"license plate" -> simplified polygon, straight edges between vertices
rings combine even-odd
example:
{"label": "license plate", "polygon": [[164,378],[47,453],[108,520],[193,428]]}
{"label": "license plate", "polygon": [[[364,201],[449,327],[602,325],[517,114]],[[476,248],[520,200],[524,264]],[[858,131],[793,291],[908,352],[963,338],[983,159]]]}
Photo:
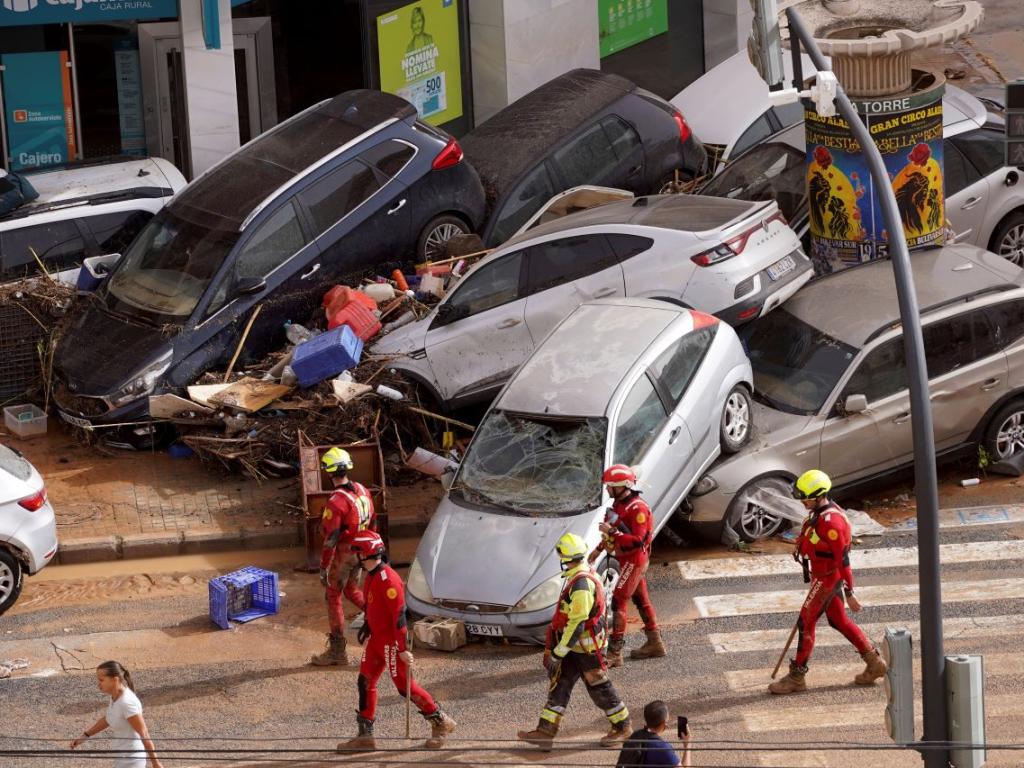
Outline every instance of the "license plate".
{"label": "license plate", "polygon": [[71,425],[88,430],[92,430],[93,428],[92,424],[88,420],[81,418],[72,416],[62,411],[58,411],[60,418]]}
{"label": "license plate", "polygon": [[464,625],[468,634],[496,637],[502,637],[503,633],[502,628],[498,625],[486,625],[467,623]]}
{"label": "license plate", "polygon": [[792,257],[787,255],[767,268],[767,273],[770,279],[774,281],[793,270],[796,265],[795,261]]}

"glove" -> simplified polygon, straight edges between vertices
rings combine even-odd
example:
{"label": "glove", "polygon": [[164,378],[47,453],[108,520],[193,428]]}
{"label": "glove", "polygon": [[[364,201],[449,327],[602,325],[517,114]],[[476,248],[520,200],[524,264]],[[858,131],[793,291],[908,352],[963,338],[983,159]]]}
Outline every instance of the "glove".
{"label": "glove", "polygon": [[364,622],[357,631],[357,640],[361,646],[365,644],[371,633],[370,627],[367,621],[364,618]]}
{"label": "glove", "polygon": [[549,653],[545,653],[543,659],[544,667],[551,678],[555,677],[560,669],[561,659],[552,655]]}
{"label": "glove", "polygon": [[329,583],[329,574],[328,569],[324,568],[320,568],[319,573],[319,580],[323,587],[328,587]]}

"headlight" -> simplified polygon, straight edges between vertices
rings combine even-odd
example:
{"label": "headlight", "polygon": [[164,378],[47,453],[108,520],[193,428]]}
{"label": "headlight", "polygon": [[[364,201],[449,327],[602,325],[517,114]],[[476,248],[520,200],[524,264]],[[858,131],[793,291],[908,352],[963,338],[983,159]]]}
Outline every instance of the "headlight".
{"label": "headlight", "polygon": [[562,575],[558,574],[536,587],[521,600],[514,608],[513,612],[528,612],[540,610],[554,605],[558,601],[564,582]]}
{"label": "headlight", "polygon": [[169,350],[163,355],[135,373],[131,380],[119,389],[110,399],[112,405],[117,407],[151,393],[154,389],[157,381],[166,371],[170,367],[173,351]]}
{"label": "headlight", "polygon": [[690,495],[695,496],[701,496],[716,490],[718,487],[717,481],[710,475],[705,475],[700,478],[691,490]]}
{"label": "headlight", "polygon": [[408,592],[414,597],[421,601],[433,604],[435,601],[428,585],[422,568],[417,558],[414,558],[409,570],[406,587]]}

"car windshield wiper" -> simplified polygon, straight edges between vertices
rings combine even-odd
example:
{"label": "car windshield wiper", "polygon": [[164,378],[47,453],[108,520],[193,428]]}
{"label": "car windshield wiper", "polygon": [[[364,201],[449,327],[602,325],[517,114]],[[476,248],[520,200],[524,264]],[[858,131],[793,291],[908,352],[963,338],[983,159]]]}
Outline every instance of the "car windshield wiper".
{"label": "car windshield wiper", "polygon": [[452,492],[458,492],[462,499],[470,503],[506,512],[513,511],[510,507],[500,504],[490,497],[480,491],[461,485],[452,488]]}

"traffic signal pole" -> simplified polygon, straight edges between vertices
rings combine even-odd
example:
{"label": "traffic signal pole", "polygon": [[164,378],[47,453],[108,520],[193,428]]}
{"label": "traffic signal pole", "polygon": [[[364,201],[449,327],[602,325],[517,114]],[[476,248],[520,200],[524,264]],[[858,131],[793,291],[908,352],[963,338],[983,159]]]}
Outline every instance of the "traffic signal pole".
{"label": "traffic signal pole", "polygon": [[[939,545],[937,478],[933,426],[920,315],[906,243],[894,193],[880,153],[853,105],[840,86],[836,95],[837,109],[860,145],[874,183],[890,238],[889,251],[894,274],[902,326],[910,396],[917,511],[919,579],[924,733],[921,752],[926,768],[949,768],[949,750],[927,743],[944,744],[948,738],[944,666]],[[789,23],[791,45],[802,44],[819,72],[831,69],[798,13],[791,7],[785,10]],[[799,91],[803,83],[794,83]]]}

